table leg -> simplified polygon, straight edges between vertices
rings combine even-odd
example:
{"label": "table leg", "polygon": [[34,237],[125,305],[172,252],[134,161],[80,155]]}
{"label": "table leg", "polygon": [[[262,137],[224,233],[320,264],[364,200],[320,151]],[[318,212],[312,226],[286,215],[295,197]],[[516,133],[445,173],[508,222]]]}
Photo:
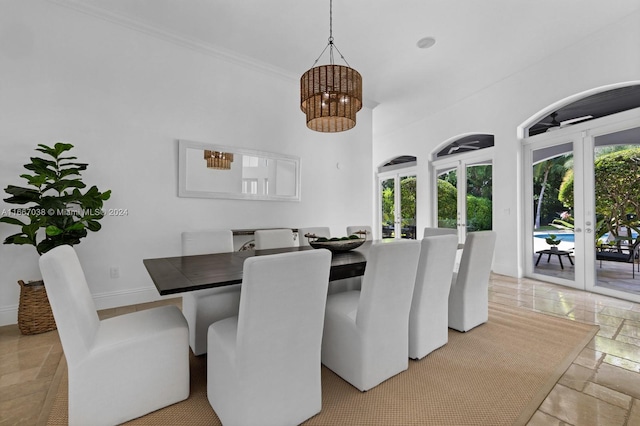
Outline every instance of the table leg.
{"label": "table leg", "polygon": [[574,266],[573,260],[571,258],[570,254],[567,254],[569,260],[572,266],[573,264]]}
{"label": "table leg", "polygon": [[564,269],[563,263],[561,257],[560,253],[559,255],[558,253],[557,256],[559,260],[560,266],[561,264],[561,269]]}
{"label": "table leg", "polygon": [[543,253],[539,253],[539,255],[535,265],[537,266],[538,265],[540,260]]}

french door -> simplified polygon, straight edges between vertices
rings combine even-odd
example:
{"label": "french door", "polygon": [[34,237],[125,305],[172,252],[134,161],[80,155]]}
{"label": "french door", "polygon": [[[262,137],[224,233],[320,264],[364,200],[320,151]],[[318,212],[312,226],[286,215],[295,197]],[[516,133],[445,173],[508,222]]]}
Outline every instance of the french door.
{"label": "french door", "polygon": [[432,162],[432,169],[435,175],[432,181],[436,183],[436,188],[434,192],[437,196],[434,205],[433,217],[437,217],[437,227],[457,229],[460,243],[464,243],[467,232],[479,231],[492,229],[492,174],[492,148],[487,148],[478,153],[461,155],[456,159],[440,160]]}
{"label": "french door", "polygon": [[415,167],[411,167],[396,171],[383,173],[379,174],[379,190],[380,236],[384,239],[393,238],[416,239],[416,207],[417,183]]}
{"label": "french door", "polygon": [[[620,225],[638,226],[633,213],[638,197],[617,197],[618,193],[638,185],[636,178],[624,178],[624,163],[615,161],[617,151],[622,159],[626,153],[640,148],[640,113],[637,109],[579,124],[552,132],[534,136],[525,140],[523,154],[524,165],[525,234],[525,271],[528,276],[572,287],[636,301],[640,301],[640,277],[632,278],[632,265],[597,261],[596,253],[603,244],[615,244]],[[620,186],[606,180],[621,169]],[[611,168],[605,170],[601,164],[605,156],[609,153]],[[553,235],[560,242],[554,249],[549,241]],[[608,200],[620,200],[616,206],[618,213],[612,212],[612,202]]]}

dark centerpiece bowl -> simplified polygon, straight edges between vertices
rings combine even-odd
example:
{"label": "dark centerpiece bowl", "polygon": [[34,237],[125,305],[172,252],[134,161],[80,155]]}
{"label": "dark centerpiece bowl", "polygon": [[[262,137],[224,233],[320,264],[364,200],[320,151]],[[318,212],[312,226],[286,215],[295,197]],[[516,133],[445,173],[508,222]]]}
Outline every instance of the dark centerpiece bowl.
{"label": "dark centerpiece bowl", "polygon": [[366,240],[366,231],[359,231],[355,234],[360,234],[360,236],[354,234],[352,236],[340,238],[325,238],[319,237],[314,234],[305,234],[311,247],[315,249],[324,248],[334,252],[344,252],[349,251],[361,246]]}

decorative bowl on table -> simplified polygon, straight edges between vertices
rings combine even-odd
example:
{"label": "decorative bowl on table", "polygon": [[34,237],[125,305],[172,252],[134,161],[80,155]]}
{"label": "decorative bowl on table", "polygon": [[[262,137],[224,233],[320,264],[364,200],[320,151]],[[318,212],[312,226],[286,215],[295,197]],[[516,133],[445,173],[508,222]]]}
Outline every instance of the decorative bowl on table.
{"label": "decorative bowl on table", "polygon": [[[362,245],[366,240],[366,231],[358,231],[357,233],[347,237],[337,238],[331,238],[319,237],[314,234],[306,234],[304,235],[308,240],[310,246],[316,249],[320,248],[324,248],[334,252],[344,252],[352,250]],[[361,234],[359,236],[355,234]]]}

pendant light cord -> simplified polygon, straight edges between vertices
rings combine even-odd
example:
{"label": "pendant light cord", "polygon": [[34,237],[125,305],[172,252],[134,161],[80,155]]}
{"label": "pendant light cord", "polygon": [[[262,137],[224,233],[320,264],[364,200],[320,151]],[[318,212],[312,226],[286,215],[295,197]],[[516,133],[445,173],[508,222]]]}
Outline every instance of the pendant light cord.
{"label": "pendant light cord", "polygon": [[349,64],[343,55],[334,43],[334,39],[332,35],[332,0],[330,0],[330,11],[329,16],[330,20],[329,31],[330,32],[327,46],[323,50],[313,64],[312,69],[316,65],[327,49],[328,47],[329,49],[330,64],[333,65],[334,61],[333,49],[335,49],[339,54],[342,60],[346,63],[349,68],[351,68]]}

